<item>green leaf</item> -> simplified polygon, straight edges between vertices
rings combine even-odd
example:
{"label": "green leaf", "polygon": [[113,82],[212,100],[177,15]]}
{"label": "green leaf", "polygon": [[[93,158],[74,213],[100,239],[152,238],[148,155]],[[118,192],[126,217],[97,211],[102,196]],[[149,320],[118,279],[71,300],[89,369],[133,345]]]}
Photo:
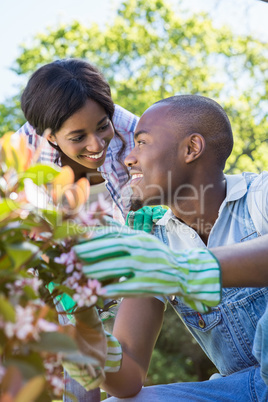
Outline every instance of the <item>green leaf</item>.
{"label": "green leaf", "polygon": [[37,375],[42,375],[46,372],[45,371],[43,364],[43,360],[39,354],[35,353],[30,353],[24,356],[20,355],[19,355],[15,357],[5,359],[5,366],[10,367],[15,366],[21,373],[23,377],[26,381],[36,376]]}
{"label": "green leaf", "polygon": [[10,268],[12,268],[12,261],[8,255],[6,254],[0,257],[0,276],[4,275],[4,278],[6,275],[6,270]]}
{"label": "green leaf", "polygon": [[81,225],[76,224],[72,222],[66,221],[64,221],[61,225],[56,227],[53,234],[53,238],[56,240],[63,238],[80,235],[83,233],[84,227]]}
{"label": "green leaf", "polygon": [[25,286],[23,289],[24,293],[27,298],[27,299],[31,300],[35,300],[37,297],[38,299],[38,297],[35,291],[29,286]]}
{"label": "green leaf", "polygon": [[19,207],[19,203],[12,201],[14,200],[9,199],[5,199],[0,202],[0,221],[6,219],[10,214],[12,212],[16,211]]}
{"label": "green leaf", "polygon": [[78,351],[78,347],[75,341],[69,336],[65,334],[56,332],[42,332],[40,335],[40,341],[33,343],[29,343],[29,345],[33,350],[38,351],[46,351],[52,353],[74,353]]}
{"label": "green leaf", "polygon": [[36,185],[40,186],[48,183],[53,181],[55,177],[57,177],[60,172],[60,168],[55,165],[54,166],[39,164],[35,164],[35,165],[31,167],[24,172],[20,174],[20,182],[24,180],[26,178],[30,178]]}
{"label": "green leaf", "polygon": [[7,298],[6,298],[2,295],[0,295],[0,315],[3,317],[5,321],[9,321],[13,323],[15,323],[16,319],[16,315],[15,310],[11,303],[9,302]]}
{"label": "green leaf", "polygon": [[6,246],[6,250],[13,263],[13,268],[16,269],[20,267],[29,260],[33,256],[38,253],[39,249],[37,246],[28,242],[24,242],[20,243],[13,243]]}
{"label": "green leaf", "polygon": [[57,226],[62,224],[62,216],[61,212],[56,210],[57,209],[49,210],[50,209],[46,210],[42,209],[40,212],[44,218],[49,223],[54,227],[58,227]]}

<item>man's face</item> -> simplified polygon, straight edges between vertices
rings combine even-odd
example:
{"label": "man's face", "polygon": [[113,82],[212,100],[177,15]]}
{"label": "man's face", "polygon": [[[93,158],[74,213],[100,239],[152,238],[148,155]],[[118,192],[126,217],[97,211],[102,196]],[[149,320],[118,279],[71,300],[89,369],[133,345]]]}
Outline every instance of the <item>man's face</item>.
{"label": "man's face", "polygon": [[134,136],[135,144],[134,148],[125,160],[125,164],[131,168],[130,173],[132,177],[130,184],[133,190],[132,201],[132,210],[138,209],[143,205],[159,205],[163,204],[171,206],[174,192],[180,184],[181,170],[183,165],[180,161],[180,145],[179,137],[174,126],[167,115],[168,105],[159,105],[154,105],[143,114],[139,122]]}

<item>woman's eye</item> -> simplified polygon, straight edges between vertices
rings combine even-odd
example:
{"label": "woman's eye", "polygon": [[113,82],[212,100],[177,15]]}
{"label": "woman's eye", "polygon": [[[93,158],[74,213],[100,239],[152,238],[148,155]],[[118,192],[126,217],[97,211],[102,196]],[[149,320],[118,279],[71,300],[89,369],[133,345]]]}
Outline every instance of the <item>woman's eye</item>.
{"label": "woman's eye", "polygon": [[110,123],[111,122],[107,122],[107,123],[99,128],[99,131],[103,131],[107,129]]}
{"label": "woman's eye", "polygon": [[70,139],[70,141],[75,142],[80,142],[83,138],[85,136],[78,136],[80,137],[75,137]]}

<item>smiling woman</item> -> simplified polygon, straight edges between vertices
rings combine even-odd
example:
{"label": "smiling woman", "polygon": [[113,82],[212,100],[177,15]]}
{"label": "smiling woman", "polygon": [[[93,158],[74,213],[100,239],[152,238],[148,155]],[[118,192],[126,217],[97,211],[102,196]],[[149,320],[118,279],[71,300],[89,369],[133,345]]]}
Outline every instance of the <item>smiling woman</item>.
{"label": "smiling woman", "polygon": [[[128,171],[122,161],[134,145],[134,132],[137,122],[137,117],[119,106],[115,105],[112,100],[109,86],[100,72],[92,65],[82,60],[69,59],[56,61],[39,68],[31,77],[22,95],[21,104],[27,123],[17,132],[20,136],[26,134],[29,143],[35,148],[41,149],[39,161],[43,163],[56,163],[61,166],[69,166],[73,169],[76,181],[85,176],[90,181],[90,200],[91,204],[101,195],[108,201],[105,213],[110,215],[114,212],[115,217],[122,218],[128,211],[128,195],[124,198],[121,193],[129,177]],[[93,401],[98,400],[98,395],[86,392],[76,381],[69,379],[66,385],[66,390],[74,394],[81,400]],[[45,139],[41,137],[46,130],[49,129]],[[111,208],[113,200],[118,208]],[[65,402],[70,400],[66,397]]]}
{"label": "smiling woman", "polygon": [[[61,166],[68,165],[73,169],[76,181],[83,177],[87,177],[91,185],[92,192],[96,195],[100,192],[104,193],[106,199],[114,200],[117,206],[116,213],[117,217],[125,216],[128,209],[128,196],[122,197],[122,189],[129,178],[128,171],[122,162],[134,145],[133,135],[138,120],[137,117],[119,106],[114,104],[111,97],[110,87],[96,67],[83,60],[75,59],[66,59],[53,62],[39,68],[31,77],[22,95],[21,102],[22,109],[28,122],[19,130],[18,134],[26,134],[29,142],[36,148],[41,145],[40,161],[44,163],[56,163]],[[41,138],[46,129],[51,129],[46,141]]]}
{"label": "smiling woman", "polygon": [[[93,172],[94,171],[97,175],[97,168],[101,166],[104,162],[109,144],[114,135],[114,128],[108,115],[102,106],[98,103],[91,99],[88,99],[83,107],[66,120],[55,134],[49,134],[48,139],[53,143],[56,139],[56,144],[64,153],[68,157]],[[103,180],[99,173],[99,180]]]}

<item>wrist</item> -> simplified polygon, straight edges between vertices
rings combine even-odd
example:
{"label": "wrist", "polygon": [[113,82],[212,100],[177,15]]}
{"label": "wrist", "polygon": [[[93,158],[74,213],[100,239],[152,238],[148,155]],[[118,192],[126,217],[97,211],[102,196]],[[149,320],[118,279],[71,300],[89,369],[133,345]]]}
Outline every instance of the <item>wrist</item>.
{"label": "wrist", "polygon": [[121,345],[117,339],[111,334],[105,331],[106,338],[107,342],[107,353],[104,370],[106,372],[116,372],[120,370],[122,359],[122,349]]}
{"label": "wrist", "polygon": [[180,268],[180,279],[182,282],[181,290],[183,294],[177,293],[182,297],[183,302],[195,310],[205,313],[209,311],[211,307],[217,306],[220,302],[221,298],[221,270],[219,262],[215,256],[206,248],[196,249],[187,250],[182,254],[177,254],[178,267]]}

